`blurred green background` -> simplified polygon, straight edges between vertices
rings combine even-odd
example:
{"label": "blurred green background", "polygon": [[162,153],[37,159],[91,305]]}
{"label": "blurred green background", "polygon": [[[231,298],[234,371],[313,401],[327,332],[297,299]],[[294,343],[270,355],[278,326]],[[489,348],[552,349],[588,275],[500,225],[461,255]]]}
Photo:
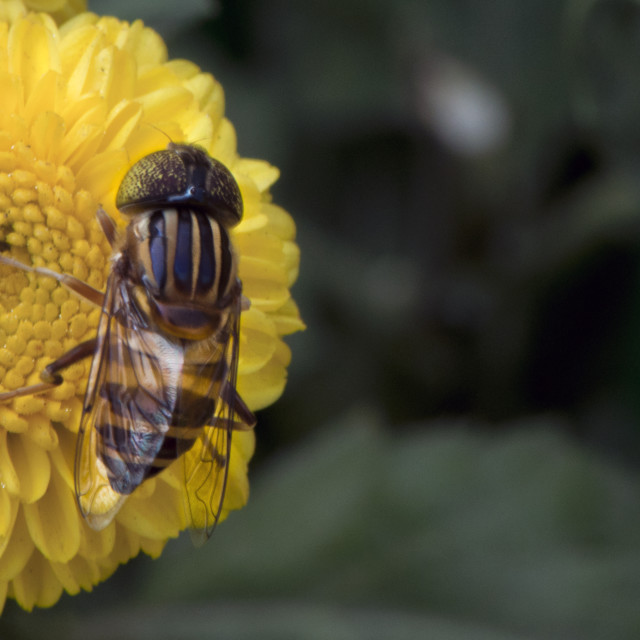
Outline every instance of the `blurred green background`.
{"label": "blurred green background", "polygon": [[187,536],[169,544],[161,559],[138,558],[90,593],[64,597],[55,608],[26,614],[10,601],[0,622],[1,639],[367,639],[638,639],[640,631],[640,1],[426,0],[225,1],[95,0],[91,9],[127,19],[141,18],[165,37],[171,56],[192,59],[222,82],[242,155],[267,159],[283,170],[273,196],[296,217],[302,256],[301,275],[293,291],[309,329],[287,340],[294,351],[288,387],[279,403],[260,414],[250,504],[222,525],[204,549],[193,550]]}

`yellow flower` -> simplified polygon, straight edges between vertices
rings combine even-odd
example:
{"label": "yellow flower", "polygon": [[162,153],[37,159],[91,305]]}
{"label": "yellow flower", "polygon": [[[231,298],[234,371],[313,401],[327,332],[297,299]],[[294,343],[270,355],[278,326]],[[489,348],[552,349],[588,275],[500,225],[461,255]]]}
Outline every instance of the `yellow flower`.
{"label": "yellow flower", "polygon": [[[110,248],[94,216],[100,203],[115,220],[123,224],[114,204],[116,190],[127,169],[141,157],[167,146],[167,140],[196,142],[232,170],[242,192],[246,212],[231,236],[240,257],[240,277],[252,307],[242,314],[238,390],[251,409],[261,409],[276,400],[283,390],[290,353],[280,336],[304,328],[288,289],[297,277],[298,258],[294,225],[288,213],[271,202],[269,191],[279,172],[266,162],[238,157],[234,128],[224,116],[223,90],[213,77],[186,60],[169,60],[162,38],[138,21],[131,24],[83,12],[58,28],[50,15],[32,14],[0,22],[0,238],[16,260],[70,274],[103,291],[109,269]],[[136,490],[109,526],[98,533],[87,526],[75,503],[73,473],[75,442],[90,361],[82,361],[63,371],[64,383],[46,394],[17,398],[0,405],[0,610],[7,595],[27,609],[55,604],[63,590],[72,594],[96,584],[141,551],[157,558],[169,537],[175,537],[185,527],[180,476],[174,465]],[[43,367],[80,342],[94,336],[100,311],[48,277],[0,266],[0,381],[3,391],[38,382]],[[248,496],[247,465],[254,448],[253,432],[235,433],[224,512],[242,507]],[[65,4],[41,1],[38,6]]]}

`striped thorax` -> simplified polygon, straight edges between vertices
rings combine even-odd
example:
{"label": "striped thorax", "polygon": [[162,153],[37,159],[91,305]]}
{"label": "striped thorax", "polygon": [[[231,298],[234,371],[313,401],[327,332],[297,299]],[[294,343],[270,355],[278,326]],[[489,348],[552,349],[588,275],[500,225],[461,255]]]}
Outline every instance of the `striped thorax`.
{"label": "striped thorax", "polygon": [[202,210],[186,208],[167,208],[136,215],[128,227],[123,259],[128,262],[127,269],[133,280],[142,286],[155,320],[162,329],[174,335],[190,339],[202,338],[219,329],[225,321],[227,312],[237,292],[237,262],[226,228],[212,216]]}

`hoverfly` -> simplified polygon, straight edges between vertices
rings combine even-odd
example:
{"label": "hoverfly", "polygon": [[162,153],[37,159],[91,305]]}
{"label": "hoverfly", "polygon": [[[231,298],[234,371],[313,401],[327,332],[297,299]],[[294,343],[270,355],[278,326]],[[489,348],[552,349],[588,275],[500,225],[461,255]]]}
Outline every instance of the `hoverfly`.
{"label": "hoverfly", "polygon": [[47,366],[41,374],[41,383],[0,394],[0,401],[41,392],[63,383],[60,371],[83,358],[93,355],[78,434],[75,463],[75,491],[79,508],[89,525],[98,531],[109,524],[128,496],[148,478],[153,477],[177,459],[183,459],[187,518],[193,530],[209,537],[220,516],[225,492],[233,430],[254,428],[255,417],[236,392],[240,312],[248,307],[237,272],[237,259],[229,238],[229,228],[241,220],[243,204],[239,188],[229,170],[197,146],[170,143],[166,149],[147,155],[133,165],[123,179],[116,198],[116,207],[130,220],[123,234],[118,233],[115,223],[101,207],[96,216],[113,250],[111,269],[104,294],[71,276],[27,265],[0,255],[0,262],[37,274],[53,277],[80,296],[102,307],[96,338],[81,343]]}

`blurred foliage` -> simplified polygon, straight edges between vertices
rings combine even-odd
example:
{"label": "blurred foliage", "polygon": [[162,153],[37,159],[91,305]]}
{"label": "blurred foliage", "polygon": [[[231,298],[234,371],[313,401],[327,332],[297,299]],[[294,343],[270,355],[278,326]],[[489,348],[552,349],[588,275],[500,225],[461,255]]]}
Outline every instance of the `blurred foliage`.
{"label": "blurred foliage", "polygon": [[247,508],[222,525],[206,548],[195,552],[184,539],[171,544],[160,561],[137,560],[92,593],[66,599],[53,610],[26,615],[10,604],[0,622],[0,638],[40,638],[45,624],[50,638],[444,638],[459,639],[637,638],[640,630],[640,538],[638,469],[640,455],[640,3],[633,0],[496,0],[490,3],[467,0],[328,0],[304,4],[289,0],[95,1],[91,8],[127,19],[142,18],[165,36],[172,57],[189,57],[221,79],[242,155],[267,158],[283,170],[273,197],[295,215],[302,253],[301,277],[294,290],[309,331],[291,338],[293,361],[285,397],[259,416],[258,451],[252,475],[253,496]]}
{"label": "blurred foliage", "polygon": [[[480,639],[535,638],[637,638],[640,546],[640,488],[636,478],[597,461],[594,455],[580,452],[561,434],[562,423],[550,417],[513,423],[508,437],[487,434],[484,425],[461,421],[415,426],[401,437],[387,434],[367,411],[355,411],[292,453],[275,458],[262,475],[249,507],[218,529],[208,554],[194,551],[188,543],[171,546],[160,561],[138,562],[121,570],[112,580],[119,584],[117,598],[111,582],[98,587],[94,593],[68,598],[54,610],[11,616],[13,637],[38,637],[46,623],[49,640],[135,640],[167,640],[175,638],[467,638]],[[134,602],[122,594],[135,592]]]}

